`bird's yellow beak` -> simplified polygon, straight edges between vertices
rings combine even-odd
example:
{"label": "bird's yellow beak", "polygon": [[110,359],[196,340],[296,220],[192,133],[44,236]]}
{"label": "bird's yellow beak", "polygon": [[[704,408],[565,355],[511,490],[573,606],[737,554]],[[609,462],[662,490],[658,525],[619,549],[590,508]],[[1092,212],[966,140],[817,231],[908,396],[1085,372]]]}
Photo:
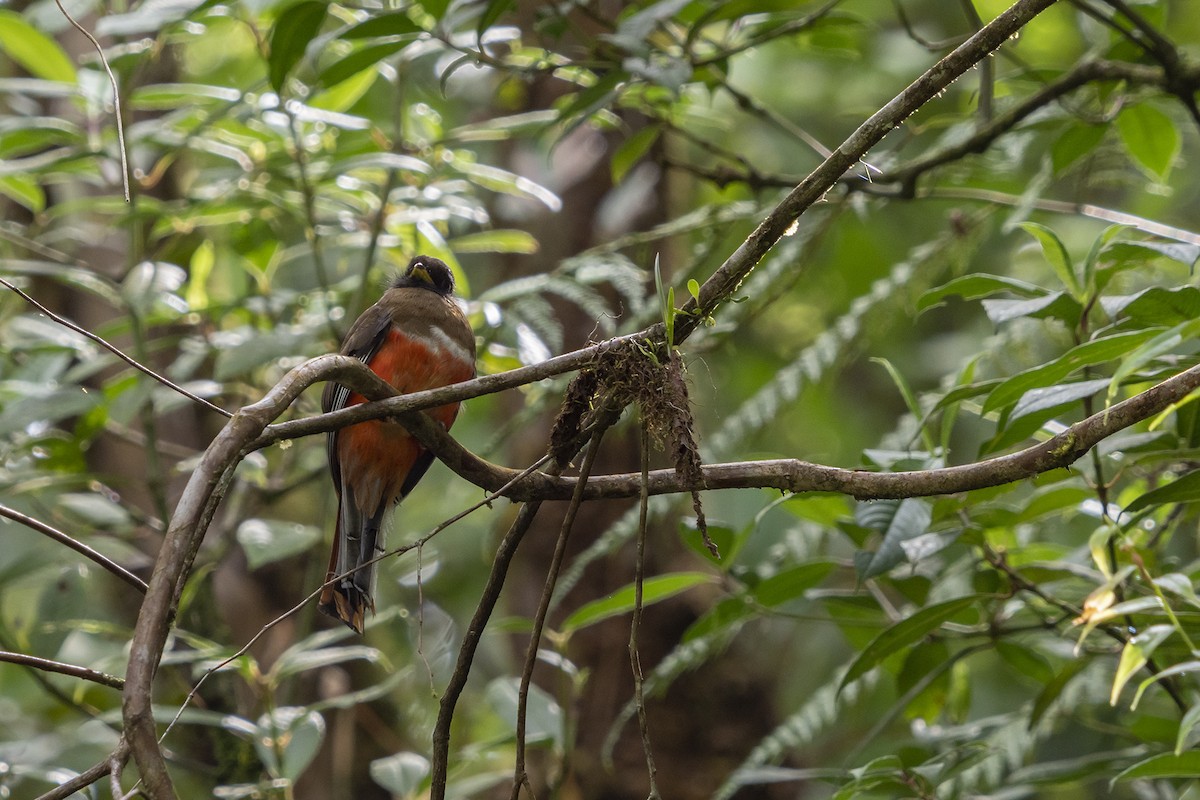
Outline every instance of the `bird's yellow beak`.
{"label": "bird's yellow beak", "polygon": [[411,277],[419,279],[424,282],[431,285],[433,284],[432,278],[423,264],[417,264],[408,272]]}

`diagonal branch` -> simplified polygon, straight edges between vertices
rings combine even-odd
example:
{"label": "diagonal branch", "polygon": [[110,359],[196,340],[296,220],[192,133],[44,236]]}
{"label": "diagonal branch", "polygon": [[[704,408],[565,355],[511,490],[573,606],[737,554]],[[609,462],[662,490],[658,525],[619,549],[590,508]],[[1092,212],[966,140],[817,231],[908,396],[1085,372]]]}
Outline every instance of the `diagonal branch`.
{"label": "diagonal branch", "polygon": [[34,530],[74,550],[145,594],[147,583],[111,559],[67,534],[49,525],[0,503],[0,517],[10,519]]}

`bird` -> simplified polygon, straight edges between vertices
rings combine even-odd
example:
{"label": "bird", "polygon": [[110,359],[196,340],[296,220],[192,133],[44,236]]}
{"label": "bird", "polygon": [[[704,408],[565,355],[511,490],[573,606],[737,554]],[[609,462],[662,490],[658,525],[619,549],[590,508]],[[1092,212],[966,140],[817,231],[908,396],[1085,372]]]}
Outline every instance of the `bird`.
{"label": "bird", "polygon": [[[375,563],[368,563],[384,551],[383,521],[387,511],[406,497],[430,467],[434,456],[398,423],[375,419],[328,433],[327,455],[338,502],[338,516],[326,580],[319,599],[319,609],[362,635],[367,608],[374,614]],[[357,358],[400,393],[417,392],[468,380],[476,375],[476,350],[474,332],[454,296],[454,278],[450,267],[435,257],[419,255],[393,280],[377,303],[366,310],[349,328],[339,353]],[[322,398],[322,410],[328,412],[366,402],[364,397],[333,381],[327,383]],[[425,411],[448,430],[457,416],[460,404],[454,402]]]}

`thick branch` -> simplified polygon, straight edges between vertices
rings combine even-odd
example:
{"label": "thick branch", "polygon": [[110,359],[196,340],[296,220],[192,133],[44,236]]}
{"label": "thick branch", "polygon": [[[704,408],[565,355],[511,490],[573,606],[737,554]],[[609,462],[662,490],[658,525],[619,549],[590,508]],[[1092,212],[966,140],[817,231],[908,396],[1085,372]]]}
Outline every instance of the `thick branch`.
{"label": "thick branch", "polygon": [[291,371],[262,400],[237,412],[207,449],[184,490],[159,553],[136,624],[123,695],[123,716],[126,740],[141,775],[146,794],[152,798],[170,798],[175,796],[158,743],[152,712],[152,682],[159,663],[177,603],[201,540],[238,462],[250,451],[246,447],[310,385],[320,379],[340,380],[369,397],[387,396],[392,388],[353,359],[340,356],[326,356],[311,360]]}
{"label": "thick branch", "polygon": [[[943,495],[1006,484],[1068,466],[1104,439],[1125,428],[1156,415],[1200,387],[1200,366],[1196,366],[1067,428],[1049,440],[1017,452],[966,465],[911,472],[878,473],[815,464],[795,459],[784,459],[705,465],[702,485],[687,482],[671,468],[649,472],[649,492],[654,495],[687,492],[697,489],[772,488],[790,492],[836,492],[862,499],[875,499]],[[518,471],[495,465],[472,454],[426,416],[410,412],[398,419],[449,467],[466,480],[492,492],[513,480]],[[570,499],[577,479],[535,473],[513,483],[503,494],[514,501]],[[589,477],[582,498],[589,500],[637,497],[641,489],[641,473]]]}

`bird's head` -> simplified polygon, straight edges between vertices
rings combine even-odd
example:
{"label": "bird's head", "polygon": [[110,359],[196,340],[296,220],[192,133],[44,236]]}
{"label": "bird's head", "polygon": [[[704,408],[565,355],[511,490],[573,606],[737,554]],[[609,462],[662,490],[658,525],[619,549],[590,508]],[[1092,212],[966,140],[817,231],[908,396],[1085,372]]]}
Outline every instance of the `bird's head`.
{"label": "bird's head", "polygon": [[452,271],[442,260],[433,257],[421,255],[413,258],[403,273],[393,282],[393,288],[421,288],[430,290],[444,296],[452,295],[454,288],[454,280]]}

